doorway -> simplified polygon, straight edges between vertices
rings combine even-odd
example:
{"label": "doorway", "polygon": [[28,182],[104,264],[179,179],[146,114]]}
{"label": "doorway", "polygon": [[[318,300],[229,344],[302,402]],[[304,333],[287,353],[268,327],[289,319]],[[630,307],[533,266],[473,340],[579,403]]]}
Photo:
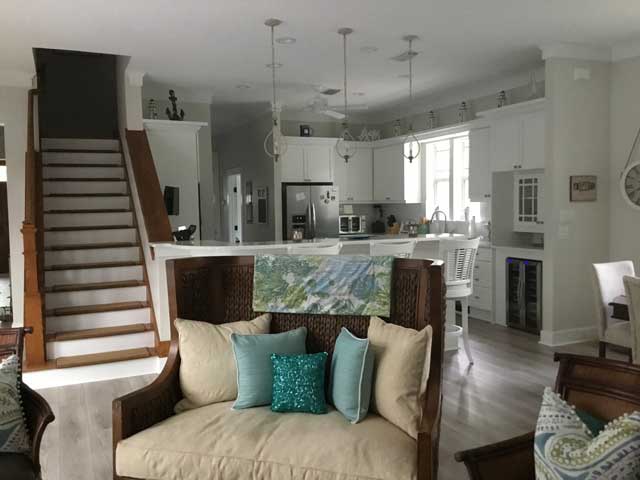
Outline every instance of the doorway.
{"label": "doorway", "polygon": [[7,171],[5,153],[4,130],[4,126],[0,124],[0,323],[12,322],[11,301],[10,268],[10,250],[9,237],[8,214],[7,191]]}
{"label": "doorway", "polygon": [[242,242],[242,205],[241,174],[236,171],[230,171],[225,177],[225,205],[227,221],[227,240],[232,243],[238,243]]}

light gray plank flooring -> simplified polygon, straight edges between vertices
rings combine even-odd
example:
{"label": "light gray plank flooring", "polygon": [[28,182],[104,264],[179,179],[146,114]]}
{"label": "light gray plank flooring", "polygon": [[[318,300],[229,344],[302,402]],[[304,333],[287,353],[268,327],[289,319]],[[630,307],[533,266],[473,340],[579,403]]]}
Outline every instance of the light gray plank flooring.
{"label": "light gray plank flooring", "polygon": [[[464,467],[454,461],[453,454],[457,451],[506,439],[532,430],[536,420],[542,392],[545,386],[553,386],[557,368],[553,360],[553,349],[541,346],[535,336],[472,319],[470,323],[471,341],[475,365],[469,368],[464,352],[446,354],[444,369],[444,403],[440,447],[440,480],[461,480],[467,478]],[[138,389],[151,382],[154,376],[142,376],[102,382],[41,390],[56,415],[56,420],[46,431],[42,446],[43,480],[110,480],[112,476],[111,429],[111,403],[114,398]],[[597,355],[597,346],[594,342],[555,349],[593,356]],[[614,358],[625,359],[621,356],[612,354]]]}

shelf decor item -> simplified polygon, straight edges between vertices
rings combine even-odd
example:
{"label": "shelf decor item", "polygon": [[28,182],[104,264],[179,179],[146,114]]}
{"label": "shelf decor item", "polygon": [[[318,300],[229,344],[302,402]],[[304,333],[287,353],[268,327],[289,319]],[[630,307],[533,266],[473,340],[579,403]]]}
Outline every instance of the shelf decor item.
{"label": "shelf decor item", "polygon": [[300,125],[299,130],[300,128],[300,136],[303,137],[311,137],[313,134],[313,129],[308,125]]}
{"label": "shelf decor item", "polygon": [[276,162],[280,157],[286,153],[287,145],[284,137],[282,134],[280,126],[280,119],[281,105],[277,102],[276,79],[276,69],[282,67],[282,64],[276,62],[275,49],[275,27],[281,25],[283,21],[273,18],[265,20],[264,24],[270,28],[271,36],[271,63],[266,66],[271,69],[272,77],[272,100],[271,104],[272,116],[272,128],[266,136],[263,143],[265,153]]}
{"label": "shelf decor item", "polygon": [[459,105],[458,116],[459,123],[465,123],[468,119],[468,108],[467,103],[464,101]]}
{"label": "shelf decor item", "polygon": [[177,102],[178,98],[177,98],[173,89],[169,90],[169,96],[168,98],[172,106],[171,110],[168,106],[165,111],[165,112],[169,120],[178,121],[182,121],[185,117],[185,113],[183,109],[180,109],[180,112],[178,114],[177,106]]}
{"label": "shelf decor item", "polygon": [[154,99],[149,99],[147,106],[148,112],[148,118],[153,119],[158,119],[158,109],[157,104]]}
{"label": "shelf decor item", "polygon": [[437,120],[435,112],[431,109],[427,114],[427,121],[428,127],[429,129],[433,129],[437,127]]}
{"label": "shelf decor item", "polygon": [[[413,124],[410,116],[409,121],[408,131],[404,141],[405,145],[408,144],[408,149],[405,147],[403,155],[411,164],[414,159],[419,157],[421,149],[419,142],[413,131]],[[402,39],[408,43],[408,49],[407,54],[409,62],[409,73],[408,77],[409,81],[409,113],[413,105],[413,69],[412,67],[413,59],[418,53],[413,50],[412,47],[413,41],[417,40],[419,36],[413,35],[407,35]]]}
{"label": "shelf decor item", "polygon": [[507,103],[507,99],[505,90],[502,90],[498,93],[497,98],[497,107],[500,108],[506,105]]}
{"label": "shelf decor item", "polygon": [[528,99],[531,100],[535,99],[539,97],[537,83],[535,73],[535,71],[532,71],[530,75],[529,88],[529,95]]}
{"label": "shelf decor item", "polygon": [[597,176],[570,176],[570,202],[597,201]]}
{"label": "shelf decor item", "polygon": [[344,119],[342,124],[343,130],[335,146],[335,150],[338,156],[347,163],[357,152],[357,146],[354,138],[350,132],[348,126],[348,101],[347,78],[347,36],[353,33],[353,29],[346,27],[338,29],[338,34],[343,37],[343,53],[344,75],[344,88],[343,92],[344,96]]}

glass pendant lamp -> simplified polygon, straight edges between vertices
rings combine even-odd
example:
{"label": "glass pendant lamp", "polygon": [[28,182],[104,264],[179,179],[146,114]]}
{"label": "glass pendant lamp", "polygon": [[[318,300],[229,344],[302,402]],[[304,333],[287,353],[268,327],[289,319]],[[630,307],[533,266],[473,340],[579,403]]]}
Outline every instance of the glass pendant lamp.
{"label": "glass pendant lamp", "polygon": [[337,155],[347,163],[357,152],[357,146],[354,138],[350,132],[348,125],[348,101],[347,78],[347,36],[353,33],[353,29],[345,27],[338,30],[338,34],[343,37],[343,51],[344,73],[344,114],[345,116],[342,125],[342,131],[340,137],[336,143],[335,148]]}
{"label": "glass pendant lamp", "polygon": [[283,65],[276,63],[275,48],[275,27],[282,25],[282,20],[271,18],[265,21],[264,24],[271,29],[271,63],[267,65],[271,70],[272,76],[272,100],[271,104],[272,116],[272,128],[266,136],[263,144],[265,153],[276,162],[280,157],[286,153],[287,145],[284,137],[281,132],[280,123],[280,117],[281,109],[280,105],[277,101],[276,80],[276,69]]}
{"label": "glass pendant lamp", "polygon": [[[404,140],[405,144],[409,143],[409,147],[403,153],[404,157],[412,163],[414,159],[419,157],[421,148],[418,140],[413,131],[413,127],[411,115],[411,111],[413,106],[413,69],[412,67],[413,57],[418,54],[412,50],[412,43],[419,38],[415,35],[407,35],[402,39],[408,42],[409,46],[408,52],[409,64],[409,123],[407,135]],[[414,150],[414,144],[416,149]]]}

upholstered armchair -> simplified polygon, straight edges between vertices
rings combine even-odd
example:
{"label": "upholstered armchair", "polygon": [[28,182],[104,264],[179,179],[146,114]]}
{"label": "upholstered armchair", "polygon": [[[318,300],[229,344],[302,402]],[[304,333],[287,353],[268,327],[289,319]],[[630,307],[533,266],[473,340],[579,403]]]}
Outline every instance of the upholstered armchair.
{"label": "upholstered armchair", "polygon": [[[614,419],[626,413],[640,409],[640,366],[612,360],[556,353],[553,360],[560,362],[556,381],[555,390],[569,403],[607,421]],[[455,453],[456,461],[464,462],[471,480],[535,480],[534,453],[534,431],[520,436],[494,444]]]}

